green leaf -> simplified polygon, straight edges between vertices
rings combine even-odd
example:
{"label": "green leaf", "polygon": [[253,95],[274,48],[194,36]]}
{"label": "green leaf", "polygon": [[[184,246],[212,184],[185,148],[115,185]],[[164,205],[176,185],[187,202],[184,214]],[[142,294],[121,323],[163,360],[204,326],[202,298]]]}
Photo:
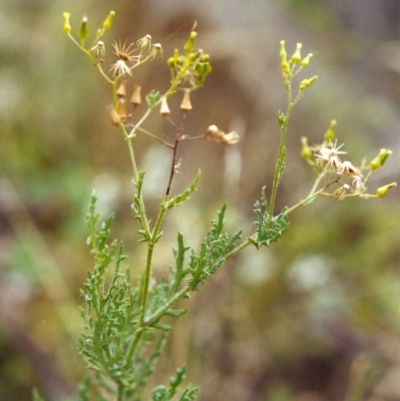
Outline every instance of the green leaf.
{"label": "green leaf", "polygon": [[265,193],[265,186],[262,190],[261,201],[257,201],[254,206],[254,211],[258,219],[254,223],[256,227],[256,234],[248,239],[256,246],[257,250],[262,246],[269,246],[273,242],[278,242],[284,231],[288,226],[286,208],[284,208],[280,214],[274,217],[269,214],[269,208]]}
{"label": "green leaf", "polygon": [[160,96],[160,92],[153,90],[146,96],[146,101],[149,107],[152,108],[156,106]]}
{"label": "green leaf", "polygon": [[174,207],[178,206],[188,199],[189,195],[196,190],[198,182],[199,182],[201,175],[201,171],[199,170],[191,184],[180,194],[165,202],[164,199],[160,199],[160,204],[166,209],[170,209]]}

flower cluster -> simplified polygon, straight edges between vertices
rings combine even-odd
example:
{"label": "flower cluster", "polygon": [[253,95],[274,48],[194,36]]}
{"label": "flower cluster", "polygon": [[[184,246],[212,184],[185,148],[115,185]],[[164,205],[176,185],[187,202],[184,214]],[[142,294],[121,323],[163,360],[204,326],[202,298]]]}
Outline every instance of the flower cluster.
{"label": "flower cluster", "polygon": [[185,54],[180,54],[179,50],[175,49],[173,56],[168,59],[167,63],[171,71],[172,77],[172,81],[179,85],[186,85],[191,89],[196,89],[204,84],[206,78],[212,70],[210,62],[210,56],[204,53],[202,49],[195,49],[195,39],[197,35],[196,31],[192,31],[184,47]]}
{"label": "flower cluster", "polygon": [[[104,34],[111,26],[115,16],[115,12],[111,11],[97,32],[94,42],[89,46],[84,45],[86,40],[90,35],[87,17],[83,17],[78,33],[80,43],[71,35],[70,14],[65,12],[63,30],[75,44],[89,57],[101,74],[113,88],[113,103],[105,107],[111,123],[116,126],[121,128],[128,139],[134,138],[139,131],[157,140],[171,149],[175,149],[178,142],[189,140],[208,139],[219,144],[230,145],[237,143],[239,139],[237,132],[225,133],[214,125],[210,126],[204,134],[195,136],[184,134],[184,126],[187,115],[192,110],[191,93],[202,86],[211,70],[210,57],[201,50],[195,48],[195,39],[197,35],[196,31],[191,31],[182,53],[175,49],[172,57],[168,58],[167,64],[171,72],[172,77],[169,89],[163,94],[153,90],[146,97],[148,109],[136,124],[133,120],[133,114],[141,103],[141,89],[140,85],[134,85],[133,95],[127,99],[127,81],[123,79],[131,76],[134,69],[148,61],[163,56],[163,49],[159,43],[152,44],[152,37],[147,35],[133,43],[119,41],[113,44],[116,61],[110,65],[111,77],[103,71],[102,65],[105,61],[106,45],[102,38]],[[155,135],[143,128],[142,124],[155,106],[160,106],[159,114],[166,119],[173,127],[176,133],[174,143],[167,142],[164,137]],[[179,92],[183,93],[180,109],[182,113],[180,122],[174,122],[170,116],[171,112],[169,108],[167,99]],[[127,110],[129,102],[131,106],[131,111]]]}
{"label": "flower cluster", "polygon": [[[392,153],[390,150],[382,149],[377,157],[372,160],[369,166],[362,165],[356,168],[350,160],[342,160],[343,155],[348,153],[342,150],[344,144],[338,145],[335,133],[336,121],[332,120],[330,126],[325,134],[323,143],[320,145],[309,147],[305,136],[301,140],[302,144],[301,155],[309,164],[313,166],[320,178],[324,176],[332,178],[325,186],[321,192],[324,195],[332,195],[342,200],[351,194],[352,195],[368,198],[373,197],[385,197],[390,189],[396,187],[397,183],[392,183],[379,188],[375,195],[366,193],[366,183],[373,171],[383,166],[386,160]],[[333,184],[337,184],[340,186],[331,194],[324,191]],[[361,170],[370,170],[366,176],[362,174]]]}

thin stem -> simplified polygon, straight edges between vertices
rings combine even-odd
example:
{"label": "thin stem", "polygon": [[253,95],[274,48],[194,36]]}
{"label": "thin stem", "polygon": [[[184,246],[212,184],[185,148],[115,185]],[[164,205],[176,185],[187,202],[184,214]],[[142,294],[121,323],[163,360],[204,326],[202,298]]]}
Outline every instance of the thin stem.
{"label": "thin stem", "polygon": [[277,161],[275,166],[275,170],[271,195],[270,202],[270,208],[269,212],[272,217],[274,210],[276,196],[281,174],[281,167],[284,160],[284,156],[285,148],[284,144],[287,131],[288,124],[291,112],[294,105],[292,101],[291,86],[291,81],[289,77],[287,88],[288,94],[288,105],[284,121],[281,124],[281,133]]}
{"label": "thin stem", "polygon": [[133,138],[135,135],[136,131],[143,123],[149,116],[153,109],[149,107],[140,120],[136,123],[127,137],[129,138]]}
{"label": "thin stem", "polygon": [[94,58],[90,52],[79,44],[74,38],[71,34],[68,34],[69,38],[76,44],[77,47],[89,57],[95,66],[99,71],[101,74],[109,84],[113,84],[114,80],[113,82],[104,72],[101,67],[99,62]]}
{"label": "thin stem", "polygon": [[180,139],[176,138],[173,148],[173,154],[171,166],[170,174],[166,192],[165,196],[166,200],[168,199],[170,192],[174,175],[176,171],[176,160],[177,150],[179,142],[179,140]]}

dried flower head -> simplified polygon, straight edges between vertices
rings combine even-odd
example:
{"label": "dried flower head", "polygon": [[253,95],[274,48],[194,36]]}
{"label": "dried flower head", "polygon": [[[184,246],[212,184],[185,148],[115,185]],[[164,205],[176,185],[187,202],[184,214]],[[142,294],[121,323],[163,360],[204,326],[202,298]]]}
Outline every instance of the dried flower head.
{"label": "dried flower head", "polygon": [[162,58],[163,54],[163,49],[160,43],[157,43],[151,46],[150,55],[153,60],[158,56]]}
{"label": "dried flower head", "polygon": [[149,52],[151,48],[151,42],[152,38],[151,35],[147,35],[142,38],[138,40],[137,40],[136,44],[139,49],[143,51],[147,49]]}
{"label": "dried flower head", "polygon": [[337,146],[337,141],[333,142],[329,142],[328,146],[324,143],[319,149],[319,153],[315,155],[317,158],[316,162],[317,166],[321,166],[323,168],[328,172],[335,173],[341,169],[342,163],[339,157],[340,154],[345,154],[348,152],[340,151],[340,149],[344,144]]}
{"label": "dried flower head", "polygon": [[214,142],[226,145],[231,145],[236,144],[239,140],[240,138],[237,132],[233,131],[229,133],[226,133],[218,128],[216,125],[212,125],[210,126],[209,126],[207,131],[205,135],[205,138]]}
{"label": "dried flower head", "polygon": [[[105,55],[105,46],[103,41],[98,41],[95,46],[94,46],[89,50],[95,55],[96,59],[99,59],[99,57],[104,57]],[[97,61],[104,62],[101,59]]]}
{"label": "dried flower head", "polygon": [[338,171],[336,172],[341,175],[343,175],[342,174],[348,177],[354,177],[358,176],[360,177],[362,176],[359,170],[355,167],[353,165],[350,161],[345,161],[343,162],[342,162],[340,167]]}
{"label": "dried flower head", "polygon": [[111,65],[110,72],[112,72],[115,76],[119,76],[124,74],[127,73],[130,75],[132,75],[130,70],[125,61],[121,59],[120,58],[117,62]]}
{"label": "dried flower head", "polygon": [[339,188],[334,192],[334,196],[338,197],[340,199],[338,200],[343,200],[346,196],[348,191],[350,188],[351,187],[347,184],[345,184]]}
{"label": "dried flower head", "polygon": [[118,43],[114,43],[113,46],[115,50],[114,54],[116,54],[119,60],[123,60],[126,63],[133,63],[137,60],[137,56],[132,56],[136,49],[131,49],[131,46],[135,46],[131,42],[128,46],[126,40],[123,45],[122,45],[120,41]]}

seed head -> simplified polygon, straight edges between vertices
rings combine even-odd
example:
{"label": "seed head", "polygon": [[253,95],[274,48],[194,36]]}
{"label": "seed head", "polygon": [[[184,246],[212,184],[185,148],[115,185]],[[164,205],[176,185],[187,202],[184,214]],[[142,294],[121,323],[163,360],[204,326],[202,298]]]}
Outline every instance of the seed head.
{"label": "seed head", "polygon": [[131,49],[131,46],[135,46],[131,42],[128,46],[126,40],[122,45],[120,41],[118,43],[114,43],[113,46],[115,50],[114,54],[116,54],[119,60],[123,60],[126,63],[133,63],[137,60],[137,56],[132,56],[136,49]]}
{"label": "seed head", "polygon": [[127,73],[130,75],[132,75],[130,70],[128,66],[126,65],[125,61],[120,59],[121,60],[117,60],[117,62],[111,65],[110,71],[116,76],[119,76],[124,74]]}
{"label": "seed head", "polygon": [[218,128],[216,125],[212,125],[210,126],[209,126],[205,135],[205,138],[214,142],[221,144],[227,145],[231,145],[236,144],[239,140],[240,138],[236,131],[233,131],[229,133],[226,133]]}
{"label": "seed head", "polygon": [[151,41],[152,37],[150,35],[146,35],[146,36],[140,39],[136,42],[137,47],[141,50],[146,50],[146,47],[150,52],[151,46]]}

